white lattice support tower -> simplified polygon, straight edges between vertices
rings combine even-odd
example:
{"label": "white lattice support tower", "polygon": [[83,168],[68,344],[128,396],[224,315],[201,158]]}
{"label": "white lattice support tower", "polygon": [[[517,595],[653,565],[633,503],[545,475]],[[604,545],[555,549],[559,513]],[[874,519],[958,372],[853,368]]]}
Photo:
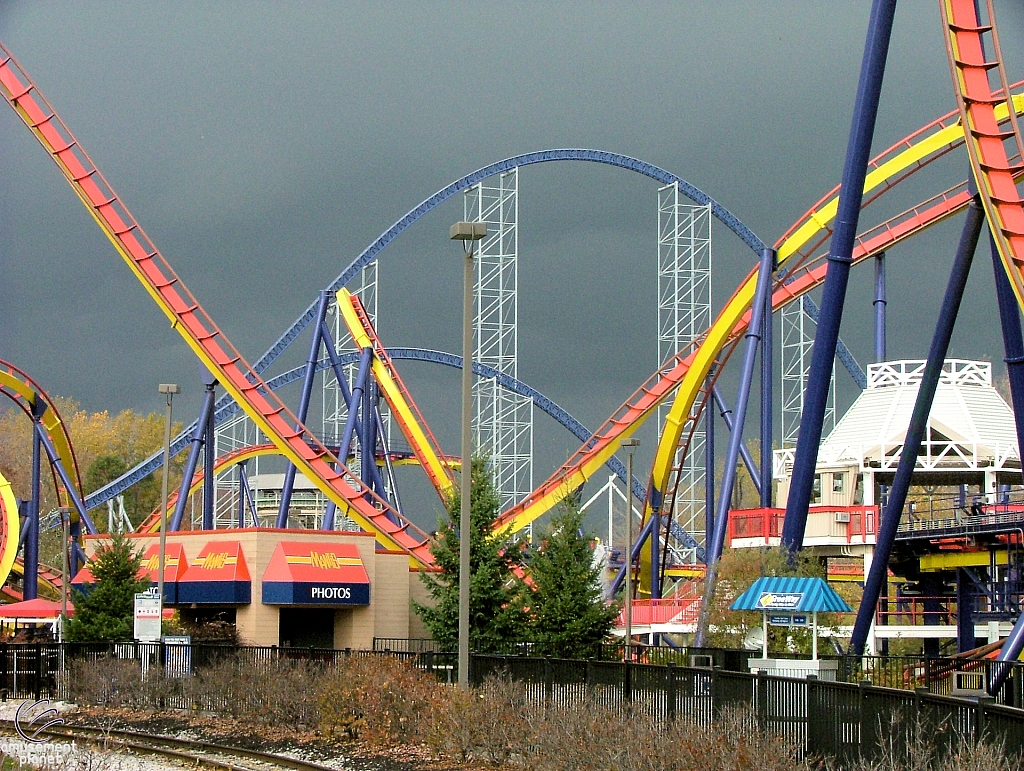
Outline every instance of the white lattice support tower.
{"label": "white lattice support tower", "polygon": [[[795,447],[800,424],[816,325],[804,309],[802,299],[783,306],[781,314],[782,350],[782,397],[781,402],[782,448]],[[835,361],[833,360],[830,384],[823,425],[823,437],[835,427],[836,419]]]}
{"label": "white lattice support tower", "polygon": [[[710,205],[697,205],[680,192],[677,183],[658,189],[658,365],[678,352],[711,326],[711,229],[712,215]],[[668,489],[673,497],[666,499],[664,507],[683,528],[699,540],[705,529],[705,432],[694,431],[686,457],[678,448]],[[697,561],[692,549],[677,554],[675,558],[688,562]],[[670,407],[663,405],[659,410],[659,426],[663,424]]]}
{"label": "white lattice support tower", "polygon": [[[489,178],[464,193],[464,220],[487,222],[488,236],[478,244],[476,255],[475,322],[475,360],[509,376],[518,378],[518,168]],[[494,379],[475,378],[473,382],[475,447],[490,459],[502,507],[505,511],[533,490],[532,462],[533,442],[533,405],[531,400],[503,389]]]}

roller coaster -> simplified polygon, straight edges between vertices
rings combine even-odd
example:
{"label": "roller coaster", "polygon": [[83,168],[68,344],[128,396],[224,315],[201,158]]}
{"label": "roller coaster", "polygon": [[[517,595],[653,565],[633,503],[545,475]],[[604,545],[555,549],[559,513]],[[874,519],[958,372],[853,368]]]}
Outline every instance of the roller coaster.
{"label": "roller coaster", "polygon": [[[602,164],[641,174],[703,208],[751,250],[757,262],[710,324],[682,342],[600,427],[592,431],[508,370],[473,361],[475,375],[543,410],[572,432],[581,445],[556,471],[529,493],[514,500],[494,523],[495,532],[522,531],[608,467],[643,503],[640,537],[628,548],[618,579],[633,568],[644,596],[659,599],[675,546],[707,564],[700,642],[728,527],[730,503],[758,356],[761,360],[761,447],[772,447],[772,317],[816,289],[822,291],[781,541],[793,550],[802,548],[833,363],[843,348],[838,337],[850,267],[868,262],[948,218],[966,212],[966,222],[911,425],[884,511],[851,647],[861,652],[881,588],[949,337],[982,223],[988,222],[997,263],[995,271],[1014,411],[1024,416],[1024,349],[1018,312],[1024,305],[1024,201],[1017,185],[1024,172],[1024,145],[1018,120],[1024,101],[1006,75],[991,1],[944,0],[940,4],[957,110],[931,122],[874,157],[869,157],[895,7],[893,0],[874,0],[843,179],[770,246],[716,200],[675,174],[626,155],[578,147],[517,155],[478,169],[431,195],[388,228],[330,283],[265,354],[250,365],[169,264],[10,51],[0,43],[0,92],[53,161],[117,252],[209,374],[200,418],[172,441],[172,454],[189,451],[182,486],[171,499],[171,530],[182,529],[187,498],[203,490],[202,528],[215,528],[213,479],[237,468],[237,516],[231,527],[261,526],[244,473],[246,461],[270,455],[283,457],[287,465],[275,527],[289,527],[289,502],[299,473],[325,497],[321,528],[332,531],[344,521],[374,535],[382,548],[406,554],[414,570],[432,566],[429,537],[403,512],[392,465],[416,462],[443,501],[451,495],[460,459],[444,453],[399,374],[395,361],[412,359],[459,367],[467,363],[445,352],[386,347],[375,330],[372,312],[355,286],[391,242],[440,203],[531,165],[564,161]],[[158,453],[99,491],[84,491],[65,424],[42,389],[15,366],[0,362],[0,388],[34,423],[33,487],[38,490],[42,453],[50,462],[62,500],[87,533],[98,532],[87,511],[108,502],[163,464]],[[0,580],[13,571],[20,541],[24,546],[25,599],[34,595],[40,513],[37,492],[21,519],[8,483],[0,482]],[[908,209],[864,228],[860,225],[903,183],[938,159],[965,150],[972,174]],[[699,442],[709,460],[704,534],[688,532],[675,508],[684,463]],[[718,379],[735,353],[740,364],[724,468],[720,480],[714,479],[713,424]],[[659,441],[647,482],[629,478],[617,455],[622,443],[650,419],[659,420]],[[316,433],[307,425],[314,378],[332,374],[344,417],[338,437]],[[237,419],[242,412],[264,441],[250,442],[215,457],[214,429]],[[305,365],[271,377],[271,367],[307,329],[311,336]],[[770,455],[765,452],[758,470],[746,455],[763,507],[773,506]],[[1000,656],[1015,660],[1024,646],[1024,613]],[[293,412],[277,394],[278,387],[302,383],[301,399]],[[409,451],[392,452],[385,417],[401,434]],[[161,526],[157,511],[140,525],[148,533]],[[333,311],[340,323],[331,331],[327,315]]]}

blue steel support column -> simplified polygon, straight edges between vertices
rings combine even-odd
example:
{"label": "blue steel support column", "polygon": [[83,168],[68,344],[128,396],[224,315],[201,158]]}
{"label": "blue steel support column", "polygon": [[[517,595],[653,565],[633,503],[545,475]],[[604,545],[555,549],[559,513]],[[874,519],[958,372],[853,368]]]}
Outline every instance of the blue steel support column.
{"label": "blue steel support column", "polygon": [[802,547],[824,417],[846,292],[864,185],[895,10],[896,0],[874,0],[871,13],[841,186],[822,299],[822,313],[816,330],[781,540],[791,552]]}
{"label": "blue steel support column", "polygon": [[613,597],[623,585],[627,568],[631,567],[639,557],[647,539],[651,537],[653,526],[653,519],[649,518],[641,528],[633,543],[632,548],[627,556],[624,552],[624,560],[622,568],[620,568],[609,587],[610,596]]}
{"label": "blue steel support column", "polygon": [[661,599],[662,595],[661,590],[661,542],[662,518],[658,510],[653,510],[651,520],[651,536],[650,551],[651,555],[650,574],[650,599]]}
{"label": "blue steel support column", "polygon": [[[756,491],[760,496],[762,488],[760,474],[758,467],[750,453],[744,441],[740,446],[740,455],[749,474]],[[732,432],[733,428],[732,411],[728,406],[716,384],[712,389],[712,395],[727,429]]]}
{"label": "blue steel support column", "polygon": [[[773,331],[772,304],[770,298],[764,305],[764,314],[762,333],[761,379],[761,421],[760,442],[761,446],[760,481],[760,504],[762,508],[770,508],[773,504],[772,465],[773,434]],[[778,266],[773,258],[772,271]]]}
{"label": "blue steel support column", "polygon": [[704,595],[702,600],[695,641],[697,647],[704,646],[709,620],[710,604],[714,595],[718,561],[723,550],[728,521],[729,508],[739,456],[746,414],[764,317],[764,305],[770,301],[772,270],[775,259],[774,249],[765,248],[762,253],[751,311],[751,320],[746,333],[746,345],[736,401],[736,415],[728,446],[715,520],[714,537],[706,555],[707,568]]}
{"label": "blue steel support column", "polygon": [[28,530],[26,535],[23,556],[23,600],[33,600],[38,598],[38,572],[39,526],[41,455],[40,420],[46,409],[45,403],[37,396],[34,400],[32,407],[33,431],[32,445],[31,496],[28,509]]}
{"label": "blue steel support column", "polygon": [[238,483],[238,494],[237,527],[244,528],[246,524],[246,489],[245,468],[248,461],[242,461],[237,465]]}
{"label": "blue steel support column", "polygon": [[[372,347],[366,347],[361,351],[360,363],[349,403],[349,410],[338,451],[339,464],[346,464],[353,433],[357,425],[359,409],[366,386],[372,358]],[[321,527],[322,530],[333,530],[336,506],[328,505],[325,514]],[[285,527],[281,522],[281,513],[279,512],[277,527]]]}
{"label": "blue steel support column", "polygon": [[[215,423],[212,409],[205,423],[203,448],[204,466],[202,530],[215,530],[214,520],[215,492],[215,474],[214,470],[216,449]],[[211,403],[215,401],[216,379],[206,385],[206,391],[210,396]]]}
{"label": "blue steel support column", "polygon": [[[1024,336],[1022,336],[1020,316],[1016,298],[994,242],[990,235],[990,244],[1004,346],[1004,358],[1007,368],[1019,447],[1024,447],[1024,371]],[[1021,613],[997,657],[997,662],[1016,661],[1024,648],[1024,613]],[[994,695],[1002,685],[1010,670],[1009,665],[994,667],[989,692]]]}
{"label": "blue steel support column", "polygon": [[361,448],[361,472],[360,476],[363,482],[369,489],[374,490],[375,486],[374,472],[375,468],[376,442],[376,427],[374,423],[374,400],[375,380],[370,376],[363,392],[359,435]]}
{"label": "blue steel support column", "polygon": [[35,422],[34,430],[50,463],[64,487],[65,492],[78,515],[80,521],[76,523],[72,520],[72,533],[80,533],[81,523],[85,523],[88,534],[94,534],[98,532],[88,515],[84,504],[78,494],[74,482],[64,467],[57,452],[44,428],[40,422]]}
{"label": "blue steel support column", "polygon": [[[310,346],[305,369],[303,383],[298,411],[296,417],[300,423],[305,423],[307,417],[309,404],[316,373],[316,365],[319,358],[320,347],[322,340],[322,330],[326,317],[329,301],[329,295],[327,291],[321,289],[317,313],[311,334]],[[278,517],[278,527],[286,527],[287,515],[293,491],[296,472],[294,464],[289,463],[286,469],[282,486],[280,506]],[[285,524],[280,524],[283,520]]]}
{"label": "blue steel support column", "polygon": [[[943,583],[939,575],[934,573],[924,573],[920,582],[923,595],[924,621],[924,625],[936,625],[941,623],[942,611],[940,597],[943,591]],[[922,641],[925,658],[939,658],[941,650],[940,640],[935,638],[929,638]]]}
{"label": "blue steel support column", "polygon": [[[709,403],[705,407],[706,411],[705,450],[705,551],[710,548],[714,527],[715,479],[715,423],[714,416],[715,408],[714,404]],[[713,366],[707,378],[707,386],[711,387],[715,367]]]}
{"label": "blue steel support column", "polygon": [[180,531],[191,484],[198,463],[199,455],[206,440],[206,427],[212,420],[215,397],[215,391],[208,385],[204,395],[204,399],[192,438],[192,443],[184,470],[174,511],[168,528],[169,532]]}
{"label": "blue steel support column", "polygon": [[931,408],[984,218],[984,213],[976,196],[970,204],[926,363],[891,489],[879,524],[871,567],[867,577],[850,644],[850,651],[861,656],[866,642],[874,610],[887,575],[889,558],[928,421]]}
{"label": "blue steel support column", "polygon": [[887,307],[885,265],[885,253],[883,252],[875,257],[875,298],[873,302],[875,313],[874,335],[875,339],[875,362],[881,362],[886,360],[886,311]]}
{"label": "blue steel support column", "polygon": [[974,612],[973,601],[975,593],[972,589],[971,580],[964,568],[956,568],[957,621],[957,653],[963,653],[975,648]]}

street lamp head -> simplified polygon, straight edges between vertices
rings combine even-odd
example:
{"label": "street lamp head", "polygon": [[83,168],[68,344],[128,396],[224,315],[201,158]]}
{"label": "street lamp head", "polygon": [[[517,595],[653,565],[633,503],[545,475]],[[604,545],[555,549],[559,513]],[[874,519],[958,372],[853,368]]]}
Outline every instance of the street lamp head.
{"label": "street lamp head", "polygon": [[169,395],[173,395],[180,394],[181,390],[179,385],[175,384],[161,383],[158,387],[159,393]]}
{"label": "street lamp head", "polygon": [[472,222],[460,221],[452,225],[450,229],[450,240],[469,241],[477,241],[486,237],[487,233],[487,224],[484,222]]}
{"label": "street lamp head", "polygon": [[630,450],[639,446],[640,440],[636,438],[628,438],[621,441],[621,446]]}

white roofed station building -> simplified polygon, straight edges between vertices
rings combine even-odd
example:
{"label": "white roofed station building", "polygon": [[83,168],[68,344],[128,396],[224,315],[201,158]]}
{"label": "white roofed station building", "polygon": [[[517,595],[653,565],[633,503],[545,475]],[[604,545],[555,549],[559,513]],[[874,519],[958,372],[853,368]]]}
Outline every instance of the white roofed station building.
{"label": "white roofed station building", "polygon": [[[1004,586],[1006,581],[1019,582],[1019,571],[1007,554],[1014,550],[1005,535],[1024,524],[1020,456],[1012,410],[993,385],[991,363],[953,359],[945,361],[920,451],[890,568],[907,579],[907,595],[950,595],[950,601],[942,604],[942,618],[934,602],[930,602],[927,624],[945,627],[931,631],[936,638],[957,636],[955,607],[949,581],[977,584],[972,603],[977,628],[960,630],[961,649],[972,635],[991,639],[998,631],[991,625],[1019,612],[1019,608],[992,607],[992,596],[1020,595],[1017,587]],[[820,446],[803,545],[825,558],[845,563],[862,578],[870,565],[878,519],[897,469],[925,365],[924,360],[901,360],[868,365],[867,386]],[[728,527],[732,548],[779,545],[784,508],[732,511]],[[787,499],[795,449],[775,450],[772,471],[779,503]],[[889,629],[876,629],[880,636],[901,636],[899,619],[889,618]],[[1001,581],[1002,593],[992,589]]]}

